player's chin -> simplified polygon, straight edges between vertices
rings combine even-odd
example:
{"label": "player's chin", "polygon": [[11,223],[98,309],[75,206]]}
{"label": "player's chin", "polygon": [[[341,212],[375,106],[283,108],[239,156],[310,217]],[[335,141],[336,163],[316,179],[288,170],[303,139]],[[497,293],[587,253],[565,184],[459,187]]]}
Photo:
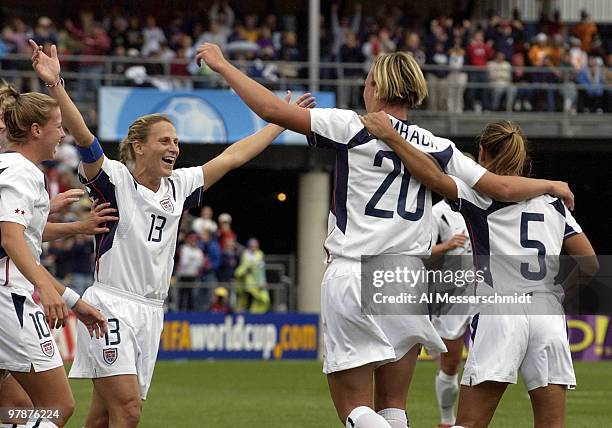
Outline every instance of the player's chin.
{"label": "player's chin", "polygon": [[162,175],[166,177],[170,177],[172,175],[173,169],[173,164],[168,164],[162,161],[161,166],[161,171]]}

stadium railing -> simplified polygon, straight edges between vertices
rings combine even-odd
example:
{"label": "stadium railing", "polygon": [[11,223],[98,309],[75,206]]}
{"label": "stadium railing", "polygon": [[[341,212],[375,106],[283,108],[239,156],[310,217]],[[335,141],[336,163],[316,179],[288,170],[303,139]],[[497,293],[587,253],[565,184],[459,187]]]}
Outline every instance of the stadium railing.
{"label": "stadium railing", "polygon": [[[479,117],[483,112],[495,115],[514,114],[523,115],[525,120],[546,121],[551,130],[546,136],[557,137],[572,137],[600,125],[611,122],[605,114],[590,115],[577,110],[587,87],[574,83],[575,71],[572,67],[520,67],[530,81],[498,85],[487,81],[487,67],[465,66],[459,70],[444,66],[426,65],[422,67],[426,76],[438,73],[465,73],[466,83],[453,83],[432,78],[428,80],[431,94],[437,84],[442,92],[457,89],[470,110],[450,111],[444,108],[436,110],[430,101],[410,114],[425,120],[435,120],[432,124],[422,123],[439,133],[472,134],[472,127],[463,125],[466,119],[469,124],[470,117]],[[100,86],[153,86],[161,89],[226,88],[224,82],[214,73],[205,67],[197,68],[191,59],[160,60],[155,58],[61,55],[63,74],[79,105],[93,110],[96,106],[97,91],[91,89]],[[364,79],[370,63],[321,62],[319,83],[320,89],[336,92],[336,107],[363,111],[362,94]],[[308,62],[260,61],[233,61],[237,66],[268,87],[278,90],[305,90],[308,86]],[[0,57],[0,73],[4,79],[21,87],[26,80],[30,90],[41,90],[41,85],[31,68],[29,55],[6,54]],[[596,113],[610,113],[612,101],[612,85],[604,85],[601,103]],[[518,113],[513,111],[516,96],[527,98],[529,107]],[[499,93],[500,111],[491,111],[489,107],[495,87]],[[576,116],[602,116],[584,121]],[[474,127],[481,127],[481,120],[477,119]],[[182,74],[176,75],[178,66]],[[513,102],[501,102],[510,98]],[[606,71],[606,67],[601,67],[602,73]],[[85,71],[78,71],[85,66]]]}

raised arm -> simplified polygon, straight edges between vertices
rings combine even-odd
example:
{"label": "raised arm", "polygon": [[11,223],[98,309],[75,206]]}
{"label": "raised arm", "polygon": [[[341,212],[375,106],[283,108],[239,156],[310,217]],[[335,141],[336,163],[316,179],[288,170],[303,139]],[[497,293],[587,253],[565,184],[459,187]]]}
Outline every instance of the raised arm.
{"label": "raised arm", "polygon": [[[259,131],[231,145],[218,156],[209,161],[203,165],[204,185],[206,190],[215,183],[228,172],[243,165],[255,157],[271,144],[273,140],[281,134],[285,129],[275,125],[268,125]],[[308,92],[297,99],[296,104],[304,108],[313,108],[316,104],[314,99]],[[290,102],[291,94],[289,91],[285,99],[286,103]]]}
{"label": "raised arm", "polygon": [[196,60],[199,65],[202,60],[213,70],[222,75],[229,85],[249,107],[253,111],[264,120],[305,135],[309,135],[311,126],[310,121],[310,114],[307,109],[292,104],[288,104],[279,99],[270,91],[260,84],[248,77],[227,61],[218,46],[210,43],[205,43],[197,49]]}
{"label": "raised arm", "polygon": [[[456,185],[452,179],[444,174],[436,163],[426,154],[407,142],[392,126],[387,114],[382,112],[371,113],[362,118],[362,122],[371,133],[381,139],[396,152],[406,167],[415,178],[432,190],[451,200],[457,200],[457,190]],[[574,196],[565,182],[536,179],[514,176],[500,176],[487,171],[474,186],[475,190],[487,196],[503,202],[516,202],[532,198],[547,193],[561,198],[571,210],[574,205]]]}
{"label": "raised arm", "polygon": [[[94,136],[88,128],[82,116],[64,88],[63,83],[60,77],[60,65],[57,53],[57,49],[55,45],[51,46],[50,54],[48,55],[32,40],[28,40],[33,50],[32,59],[32,65],[40,79],[44,81],[48,87],[49,93],[59,104],[62,115],[62,120],[66,127],[73,136],[78,146],[86,149],[91,147],[94,141]],[[83,162],[84,171],[87,178],[94,178],[100,170],[103,160],[103,156],[100,156],[95,162],[89,163]],[[80,150],[82,158],[83,153]]]}

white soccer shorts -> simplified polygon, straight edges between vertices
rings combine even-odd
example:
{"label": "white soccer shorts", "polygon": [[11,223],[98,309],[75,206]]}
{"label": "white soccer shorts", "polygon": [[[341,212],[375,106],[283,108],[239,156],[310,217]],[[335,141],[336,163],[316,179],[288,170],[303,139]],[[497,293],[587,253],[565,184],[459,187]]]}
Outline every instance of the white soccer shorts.
{"label": "white soccer shorts", "polygon": [[74,362],[69,374],[69,378],[102,378],[116,375],[131,374],[137,375],[142,399],[146,398],[153,374],[163,325],[163,301],[152,300],[94,282],[83,295],[83,299],[99,309],[109,322],[109,333],[100,339],[91,338],[85,326],[79,323],[77,334],[77,343]]}
{"label": "white soccer shorts", "polygon": [[63,362],[59,351],[47,322],[42,308],[36,304],[30,295],[15,293],[16,290],[9,287],[2,287],[0,291],[0,348],[0,372],[4,370],[20,372],[30,372],[32,368],[37,372],[45,371],[62,366]]}

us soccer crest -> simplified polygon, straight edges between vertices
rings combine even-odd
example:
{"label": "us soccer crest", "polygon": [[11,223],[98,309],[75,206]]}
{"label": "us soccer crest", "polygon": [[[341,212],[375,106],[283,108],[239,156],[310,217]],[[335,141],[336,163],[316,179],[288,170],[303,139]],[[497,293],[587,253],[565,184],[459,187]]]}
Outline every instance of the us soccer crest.
{"label": "us soccer crest", "polygon": [[40,344],[41,349],[44,354],[48,357],[52,357],[54,354],[54,348],[53,341],[49,340]]}
{"label": "us soccer crest", "polygon": [[118,352],[117,348],[109,348],[103,350],[103,358],[105,362],[109,365],[111,365],[116,361],[118,356]]}
{"label": "us soccer crest", "polygon": [[166,197],[160,201],[162,208],[168,212],[172,213],[174,211],[174,207],[170,197]]}

